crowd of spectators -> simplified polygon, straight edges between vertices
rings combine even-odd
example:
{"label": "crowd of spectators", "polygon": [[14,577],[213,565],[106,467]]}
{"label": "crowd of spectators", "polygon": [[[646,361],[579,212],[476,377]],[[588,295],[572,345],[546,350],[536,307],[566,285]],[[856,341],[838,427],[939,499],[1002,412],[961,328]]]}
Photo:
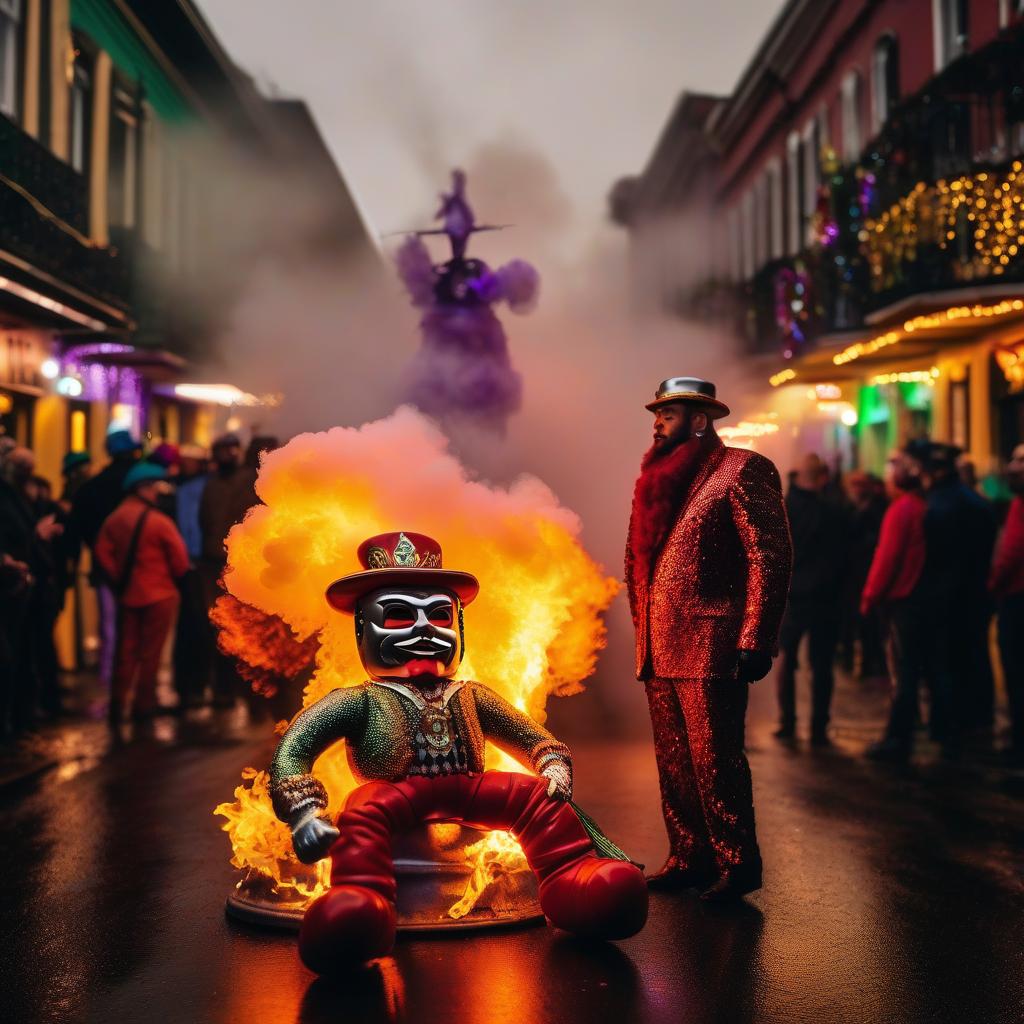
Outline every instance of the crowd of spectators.
{"label": "crowd of spectators", "polygon": [[[805,638],[811,681],[810,740],[827,747],[836,666],[864,680],[888,676],[891,700],[885,732],[865,752],[872,760],[903,761],[911,755],[922,722],[945,756],[955,758],[968,735],[992,736],[996,717],[995,649],[1007,699],[1011,756],[1024,759],[1024,444],[1016,447],[1005,474],[1012,501],[999,505],[981,495],[970,462],[953,446],[919,439],[890,455],[884,481],[859,470],[840,476],[812,453],[790,474],[786,502],[794,543],[794,570],[776,670],[779,717],[776,737],[789,741],[797,734],[797,661]],[[147,453],[128,430],[117,428],[106,435],[107,463],[94,473],[88,453],[71,451],[63,459],[60,497],[37,472],[33,452],[0,436],[0,736],[14,736],[65,712],[54,628],[74,588],[92,589],[98,614],[98,651],[76,653],[87,663],[91,652],[104,697],[103,709],[113,723],[211,704],[227,708],[254,697],[228,656],[219,651],[209,614],[221,591],[227,533],[258,500],[255,488],[260,454],[278,446],[274,437],[254,437],[244,454],[237,434],[219,436],[210,449],[161,443]],[[158,700],[158,674],[166,651],[171,651],[176,698],[172,706]],[[83,639],[83,601],[75,601],[74,634]]]}
{"label": "crowd of spectators", "polygon": [[[114,724],[212,703],[226,708],[251,695],[228,659],[219,653],[208,612],[221,592],[219,582],[225,563],[224,542],[229,531],[258,500],[255,488],[260,453],[278,447],[273,437],[255,437],[244,454],[239,436],[230,433],[217,438],[210,452],[193,445],[160,444],[148,451],[126,428],[111,428],[104,442],[108,460],[95,474],[88,452],[70,452],[63,458],[63,492],[55,501],[49,481],[36,474],[34,453],[0,436],[0,736],[10,738],[65,713],[69,692],[63,689],[54,629],[72,590],[92,590],[98,623],[98,650],[84,650],[84,601],[74,601],[75,662],[87,663],[93,654],[103,696],[103,710]],[[171,647],[177,701],[160,704],[157,687],[162,658]]]}
{"label": "crowd of spectators", "polygon": [[[1013,496],[1010,503],[994,503],[981,494],[971,461],[951,445],[918,438],[890,455],[884,482],[858,471],[839,478],[815,455],[808,455],[791,475],[786,500],[794,540],[794,571],[790,599],[781,633],[777,679],[779,710],[778,739],[792,740],[796,727],[795,685],[798,650],[806,634],[811,680],[811,743],[829,746],[828,724],[837,662],[863,678],[888,673],[891,698],[885,733],[864,752],[872,760],[900,762],[912,755],[917,729],[923,722],[945,758],[957,758],[967,737],[992,738],[996,720],[995,648],[1003,679],[1011,728],[1007,753],[1014,759],[1024,758],[1024,444],[1016,448],[1007,467],[1006,483]],[[991,643],[995,618],[997,643]]]}

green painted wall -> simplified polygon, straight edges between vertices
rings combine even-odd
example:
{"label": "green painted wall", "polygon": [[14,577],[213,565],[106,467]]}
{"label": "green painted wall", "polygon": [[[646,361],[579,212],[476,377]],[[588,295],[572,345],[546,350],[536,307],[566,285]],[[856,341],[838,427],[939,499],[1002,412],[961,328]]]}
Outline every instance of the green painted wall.
{"label": "green painted wall", "polygon": [[74,29],[80,30],[111,56],[114,65],[118,71],[141,84],[147,101],[162,120],[178,123],[193,119],[195,114],[191,106],[174,85],[154,57],[110,0],[71,0],[71,22]]}

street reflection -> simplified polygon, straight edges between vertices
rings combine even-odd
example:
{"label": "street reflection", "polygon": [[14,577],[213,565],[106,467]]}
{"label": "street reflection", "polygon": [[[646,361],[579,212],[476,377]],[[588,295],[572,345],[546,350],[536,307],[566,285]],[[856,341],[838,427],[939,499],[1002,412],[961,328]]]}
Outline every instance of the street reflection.
{"label": "street reflection", "polygon": [[318,978],[310,984],[301,1003],[297,1019],[298,1024],[314,1024],[318,1022],[352,1020],[370,1020],[390,1023],[406,1021],[406,1006],[405,987],[401,972],[394,959],[389,957],[374,962],[338,978]]}

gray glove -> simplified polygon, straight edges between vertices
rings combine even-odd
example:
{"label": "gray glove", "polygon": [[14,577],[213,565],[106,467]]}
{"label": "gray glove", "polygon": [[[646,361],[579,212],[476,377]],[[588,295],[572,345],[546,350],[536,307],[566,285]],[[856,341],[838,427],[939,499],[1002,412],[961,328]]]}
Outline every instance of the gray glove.
{"label": "gray glove", "polygon": [[319,808],[314,805],[306,805],[295,812],[289,820],[289,825],[292,835],[293,847],[298,858],[302,863],[313,864],[327,856],[331,847],[340,835],[339,830],[323,818],[319,817]]}

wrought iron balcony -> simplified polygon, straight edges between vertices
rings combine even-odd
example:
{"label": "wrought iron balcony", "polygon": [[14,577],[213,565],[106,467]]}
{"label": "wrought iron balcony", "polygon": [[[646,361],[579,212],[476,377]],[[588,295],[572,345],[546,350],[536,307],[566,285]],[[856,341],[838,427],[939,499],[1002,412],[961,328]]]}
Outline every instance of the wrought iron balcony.
{"label": "wrought iron balcony", "polygon": [[0,248],[48,275],[90,297],[126,309],[131,295],[128,261],[117,247],[94,248],[84,242],[88,226],[88,187],[85,178],[4,117],[0,118]]}

